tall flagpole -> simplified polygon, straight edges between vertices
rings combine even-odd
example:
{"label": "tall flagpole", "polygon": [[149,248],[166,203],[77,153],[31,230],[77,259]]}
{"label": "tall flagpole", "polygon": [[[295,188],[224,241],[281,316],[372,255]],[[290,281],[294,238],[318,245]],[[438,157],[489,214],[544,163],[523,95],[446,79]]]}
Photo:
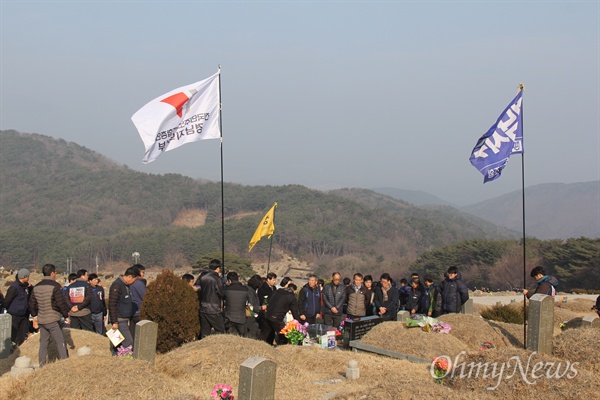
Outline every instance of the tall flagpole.
{"label": "tall flagpole", "polygon": [[[523,288],[526,289],[526,231],[525,208],[525,175],[524,170],[525,166],[524,161],[524,146],[521,153],[522,161],[522,231],[523,261]],[[527,348],[527,298],[524,293],[523,317],[524,316],[524,340],[523,344],[525,350]],[[523,135],[523,141],[524,139],[524,125],[523,100],[521,100],[521,128]],[[523,92],[524,86],[522,83],[519,86],[519,90]]]}
{"label": "tall flagpole", "polygon": [[220,63],[218,67],[219,77],[219,89],[218,93],[219,101],[219,117],[220,139],[220,153],[221,175],[221,235],[222,257],[221,261],[222,263],[221,274],[224,279],[225,275],[225,243],[224,236],[225,232],[224,225],[224,188],[223,155],[223,147],[222,124],[222,112],[221,89],[221,67]]}
{"label": "tall flagpole", "polygon": [[[268,257],[267,274],[268,275],[270,271],[270,262],[272,249],[272,245],[274,233],[274,231],[270,239],[270,245]],[[277,207],[274,207],[273,212],[273,218],[272,222],[274,226],[275,216],[275,215]]]}

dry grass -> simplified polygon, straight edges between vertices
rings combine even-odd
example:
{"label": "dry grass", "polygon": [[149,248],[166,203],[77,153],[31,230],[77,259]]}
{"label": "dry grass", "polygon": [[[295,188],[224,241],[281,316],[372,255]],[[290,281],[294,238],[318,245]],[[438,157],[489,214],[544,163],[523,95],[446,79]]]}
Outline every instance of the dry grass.
{"label": "dry grass", "polygon": [[583,328],[581,329],[569,329],[556,336],[553,341],[553,355],[559,358],[569,360],[572,362],[579,362],[581,367],[596,374],[600,374],[600,348],[597,346],[600,341],[600,329],[592,328]]}
{"label": "dry grass", "polygon": [[564,310],[568,310],[580,316],[590,315],[594,313],[591,309],[593,305],[596,305],[594,300],[580,298],[569,300],[567,295],[567,303],[556,302],[556,306]]}

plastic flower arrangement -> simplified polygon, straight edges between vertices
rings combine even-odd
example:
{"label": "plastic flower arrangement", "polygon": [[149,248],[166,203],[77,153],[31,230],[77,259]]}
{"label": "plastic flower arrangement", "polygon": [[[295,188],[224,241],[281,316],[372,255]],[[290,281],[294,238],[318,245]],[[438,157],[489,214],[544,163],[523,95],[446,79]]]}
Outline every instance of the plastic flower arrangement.
{"label": "plastic flower arrangement", "polygon": [[117,355],[120,356],[127,358],[133,358],[133,355],[132,346],[125,347],[121,346],[117,348]]}
{"label": "plastic flower arrangement", "polygon": [[450,332],[451,328],[450,324],[440,323],[438,323],[433,325],[431,330],[434,332],[439,333],[447,334]]}
{"label": "plastic flower arrangement", "polygon": [[438,357],[433,360],[432,370],[432,374],[434,378],[436,383],[442,384],[444,379],[450,371],[450,366],[447,357]]}
{"label": "plastic flower arrangement", "polygon": [[337,329],[341,332],[339,333],[343,332],[346,321],[350,321],[352,319],[348,318],[345,318],[341,323],[339,329]]}
{"label": "plastic flower arrangement", "polygon": [[286,337],[291,344],[296,345],[302,341],[307,336],[307,332],[306,328],[308,327],[309,323],[302,324],[296,320],[291,320],[293,321],[288,322],[284,328],[279,332]]}
{"label": "plastic flower arrangement", "polygon": [[568,321],[563,321],[559,323],[559,327],[561,330],[565,330],[567,326]]}
{"label": "plastic flower arrangement", "polygon": [[227,385],[222,384],[218,384],[214,386],[213,391],[211,394],[212,398],[216,400],[234,400],[234,397],[232,393],[232,387]]}
{"label": "plastic flower arrangement", "polygon": [[492,349],[496,347],[491,343],[493,342],[488,341],[484,341],[480,346],[479,350],[481,351],[486,350]]}

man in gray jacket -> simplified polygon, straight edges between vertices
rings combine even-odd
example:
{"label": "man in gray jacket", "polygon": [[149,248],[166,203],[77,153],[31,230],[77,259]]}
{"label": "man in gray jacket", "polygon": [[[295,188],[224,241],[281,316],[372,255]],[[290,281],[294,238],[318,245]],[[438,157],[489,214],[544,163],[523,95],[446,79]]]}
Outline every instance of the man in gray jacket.
{"label": "man in gray jacket", "polygon": [[324,304],[323,315],[325,325],[328,325],[337,328],[341,325],[342,317],[342,310],[346,297],[346,287],[340,284],[341,282],[341,275],[337,272],[332,273],[332,281],[323,287],[323,300]]}
{"label": "man in gray jacket", "polygon": [[225,323],[230,333],[236,333],[242,336],[246,337],[248,333],[246,313],[246,305],[252,305],[253,310],[257,310],[260,306],[257,296],[252,296],[248,288],[239,281],[239,277],[237,273],[232,271],[227,274],[227,285],[224,289],[224,307]]}
{"label": "man in gray jacket", "polygon": [[68,358],[68,354],[63,333],[61,327],[61,316],[68,320],[69,312],[69,308],[62,293],[60,284],[55,281],[56,273],[56,267],[51,264],[47,264],[42,267],[43,279],[33,289],[29,302],[29,309],[30,313],[34,318],[34,327],[39,327],[40,335],[40,345],[38,357],[40,367],[46,364],[46,360],[48,352],[48,346],[51,336],[56,345],[59,358],[64,359]]}

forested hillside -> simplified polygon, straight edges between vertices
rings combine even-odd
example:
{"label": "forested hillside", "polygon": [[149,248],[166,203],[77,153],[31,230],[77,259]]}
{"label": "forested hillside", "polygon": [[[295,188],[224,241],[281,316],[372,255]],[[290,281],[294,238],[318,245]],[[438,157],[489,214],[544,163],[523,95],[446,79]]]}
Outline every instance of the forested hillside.
{"label": "forested hillside", "polygon": [[[72,257],[76,266],[90,267],[98,256],[101,264],[122,261],[129,262],[132,251],[138,251],[146,264],[170,267],[192,264],[204,254],[221,248],[221,216],[220,183],[198,181],[177,174],[155,175],[133,171],[77,144],[40,135],[3,130],[0,134],[0,262],[5,266],[38,266],[49,261],[63,266],[66,257]],[[513,236],[487,223],[456,213],[423,209],[365,190],[362,199],[352,199],[342,193],[330,194],[295,185],[279,186],[246,186],[227,183],[224,189],[225,217],[225,246],[227,252],[247,256],[247,244],[262,215],[277,200],[275,246],[288,254],[311,262],[322,269],[366,267],[373,270],[386,269],[390,271],[405,269],[424,251],[462,240],[480,238],[508,238]],[[184,210],[200,210],[206,213],[206,224],[193,228],[174,226],[173,221]],[[268,249],[268,240],[262,240],[250,254],[253,259],[263,259]]]}

